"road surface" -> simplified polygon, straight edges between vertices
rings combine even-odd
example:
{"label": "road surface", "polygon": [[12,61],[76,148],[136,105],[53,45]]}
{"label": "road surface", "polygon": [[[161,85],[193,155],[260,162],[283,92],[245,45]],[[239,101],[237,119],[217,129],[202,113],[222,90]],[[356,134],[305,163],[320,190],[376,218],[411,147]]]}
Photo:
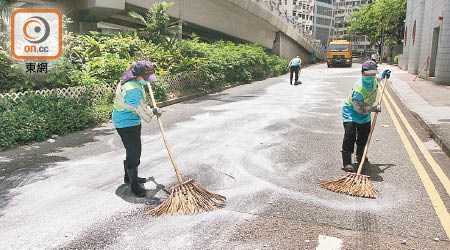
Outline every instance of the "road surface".
{"label": "road surface", "polygon": [[171,186],[176,185],[176,179],[156,123],[145,124],[143,128],[143,153],[139,170],[141,176],[150,177],[145,186],[149,194],[144,198],[133,198],[128,186],[122,183],[124,150],[119,137],[111,124],[57,138],[55,143],[42,142],[0,153],[0,249],[102,248],[107,249],[415,249],[450,249],[448,211],[450,204],[449,192],[445,188],[448,181],[450,160],[405,109],[389,87],[390,97],[399,107],[422,144],[437,163],[440,172],[431,168],[398,115],[384,105],[375,130],[369,151],[370,167],[366,172],[383,197],[375,199],[357,198],[331,192],[317,186],[316,181],[335,179],[343,175],[340,152],[343,135],[341,107],[354,82],[360,77],[361,64],[353,64],[352,68],[327,68],[324,63],[304,68],[300,75],[301,85],[291,86],[287,75],[248,84],[164,108],[163,119],[168,139],[184,179],[192,178],[207,189],[226,196],[228,201],[224,208],[194,216],[150,217],[142,214],[166,198]]}

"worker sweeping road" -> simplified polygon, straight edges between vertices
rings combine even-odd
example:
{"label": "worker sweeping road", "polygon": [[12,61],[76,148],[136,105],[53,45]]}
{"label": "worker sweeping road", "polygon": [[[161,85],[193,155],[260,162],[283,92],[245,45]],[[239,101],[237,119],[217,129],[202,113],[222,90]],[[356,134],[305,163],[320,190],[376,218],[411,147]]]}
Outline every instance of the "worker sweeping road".
{"label": "worker sweeping road", "polygon": [[299,73],[299,72],[301,68],[302,61],[300,57],[301,56],[297,56],[290,61],[288,66],[290,71],[290,84],[292,85],[293,76],[295,73],[295,80],[294,84],[296,85],[298,83]]}
{"label": "worker sweeping road", "polygon": [[124,161],[124,181],[126,184],[130,183],[131,189],[134,195],[141,197],[146,196],[146,190],[138,184],[145,183],[147,179],[138,177],[138,167],[140,163],[141,149],[141,119],[147,122],[151,122],[153,115],[162,115],[157,108],[150,109],[144,101],[146,95],[143,86],[158,80],[154,74],[154,67],[149,61],[141,61],[136,63],[123,73],[121,80],[117,87],[112,118],[115,128],[120,136],[126,151],[126,158]]}
{"label": "worker sweeping road", "polygon": [[[354,151],[354,145],[356,141],[356,161],[358,165],[361,162],[364,150],[371,128],[371,112],[381,112],[381,105],[375,105],[378,89],[379,80],[376,75],[378,73],[377,64],[373,61],[370,60],[363,63],[362,68],[362,77],[353,87],[344,104],[342,113],[343,117],[343,123],[345,131],[342,147],[342,151],[343,167],[345,171],[351,172],[355,169],[352,164],[352,155]],[[390,71],[387,69],[381,73],[381,78],[390,78]]]}

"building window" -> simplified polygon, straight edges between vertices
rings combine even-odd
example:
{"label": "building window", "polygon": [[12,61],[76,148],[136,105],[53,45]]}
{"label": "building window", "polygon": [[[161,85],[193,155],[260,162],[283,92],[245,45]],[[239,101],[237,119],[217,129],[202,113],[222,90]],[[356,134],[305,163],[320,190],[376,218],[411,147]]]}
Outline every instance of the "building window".
{"label": "building window", "polygon": [[316,17],[316,23],[322,25],[330,26],[330,23],[331,19],[324,18],[320,17]]}
{"label": "building window", "polygon": [[316,6],[317,10],[317,14],[323,15],[326,16],[330,16],[331,18],[333,10],[331,8],[327,8],[322,6]]}
{"label": "building window", "polygon": [[297,11],[293,10],[292,13],[292,14],[294,17],[297,16]]}

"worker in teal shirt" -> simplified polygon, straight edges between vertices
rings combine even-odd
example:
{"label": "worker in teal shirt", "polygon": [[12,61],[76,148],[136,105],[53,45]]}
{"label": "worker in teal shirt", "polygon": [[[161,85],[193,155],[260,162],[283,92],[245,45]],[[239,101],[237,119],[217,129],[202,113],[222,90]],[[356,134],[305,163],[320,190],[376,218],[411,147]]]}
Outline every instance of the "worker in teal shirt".
{"label": "worker in teal shirt", "polygon": [[298,56],[294,58],[289,62],[288,66],[290,73],[290,85],[292,85],[293,76],[295,73],[295,80],[294,85],[296,85],[298,84],[299,72],[301,68],[302,64],[302,60],[301,60],[300,56]]}
{"label": "worker in teal shirt", "polygon": [[[115,127],[118,128],[130,127],[137,126],[141,124],[141,118],[136,112],[126,109],[119,111],[114,108],[112,118],[113,116],[113,122]],[[139,87],[127,90],[124,98],[125,103],[134,107],[136,107],[140,104],[144,97],[141,89],[144,89],[145,84],[144,84],[134,79],[127,81],[135,84]]]}
{"label": "worker in teal shirt", "polygon": [[[379,78],[378,80],[376,76],[378,72],[376,62],[368,60],[362,66],[362,77],[353,87],[352,91],[347,98],[344,104],[342,113],[345,132],[342,147],[342,151],[343,166],[344,170],[350,172],[354,170],[351,157],[354,151],[354,145],[357,144],[356,153],[356,163],[359,164],[361,162],[365,146],[367,142],[371,127],[371,112],[381,112],[381,105],[375,105],[378,89]],[[390,72],[387,68],[382,74],[382,78],[386,77],[390,78]]]}
{"label": "worker in teal shirt", "polygon": [[113,122],[126,150],[126,158],[123,163],[125,172],[124,181],[127,185],[130,182],[131,190],[136,196],[141,197],[146,196],[146,190],[138,184],[145,183],[147,179],[138,177],[138,167],[140,163],[141,149],[141,118],[149,123],[154,115],[161,115],[160,111],[155,108],[151,109],[146,105],[145,100],[146,94],[143,87],[150,82],[158,81],[154,74],[154,69],[152,64],[147,61],[140,61],[131,66],[128,70],[123,73],[122,78],[116,89],[116,95],[114,103],[114,108],[112,116]]}

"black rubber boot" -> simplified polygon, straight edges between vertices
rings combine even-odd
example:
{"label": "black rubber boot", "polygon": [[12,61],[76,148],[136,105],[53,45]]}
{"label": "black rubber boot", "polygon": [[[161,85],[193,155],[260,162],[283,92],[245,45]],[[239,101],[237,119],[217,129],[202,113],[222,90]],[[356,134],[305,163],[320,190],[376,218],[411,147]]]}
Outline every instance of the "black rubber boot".
{"label": "black rubber boot", "polygon": [[[128,174],[126,170],[127,168],[127,164],[126,160],[122,163],[124,163],[124,182],[125,184],[129,184],[130,182]],[[138,182],[141,183],[146,183],[146,178],[144,178],[138,177]]]}
{"label": "black rubber boot", "polygon": [[354,169],[352,163],[351,159],[352,152],[342,151],[341,150],[342,155],[343,165],[343,169],[347,172],[353,172]]}
{"label": "black rubber boot", "polygon": [[130,184],[131,190],[133,193],[134,194],[139,197],[145,197],[146,195],[146,190],[139,185],[138,180],[138,176],[137,178],[138,172],[137,168],[128,168],[126,169],[131,183]]}
{"label": "black rubber boot", "polygon": [[[364,148],[366,147],[357,146],[356,153],[356,162],[355,164],[359,167],[360,164],[362,160],[363,152],[364,154]],[[368,166],[370,163],[367,157],[365,159],[364,167]]]}

